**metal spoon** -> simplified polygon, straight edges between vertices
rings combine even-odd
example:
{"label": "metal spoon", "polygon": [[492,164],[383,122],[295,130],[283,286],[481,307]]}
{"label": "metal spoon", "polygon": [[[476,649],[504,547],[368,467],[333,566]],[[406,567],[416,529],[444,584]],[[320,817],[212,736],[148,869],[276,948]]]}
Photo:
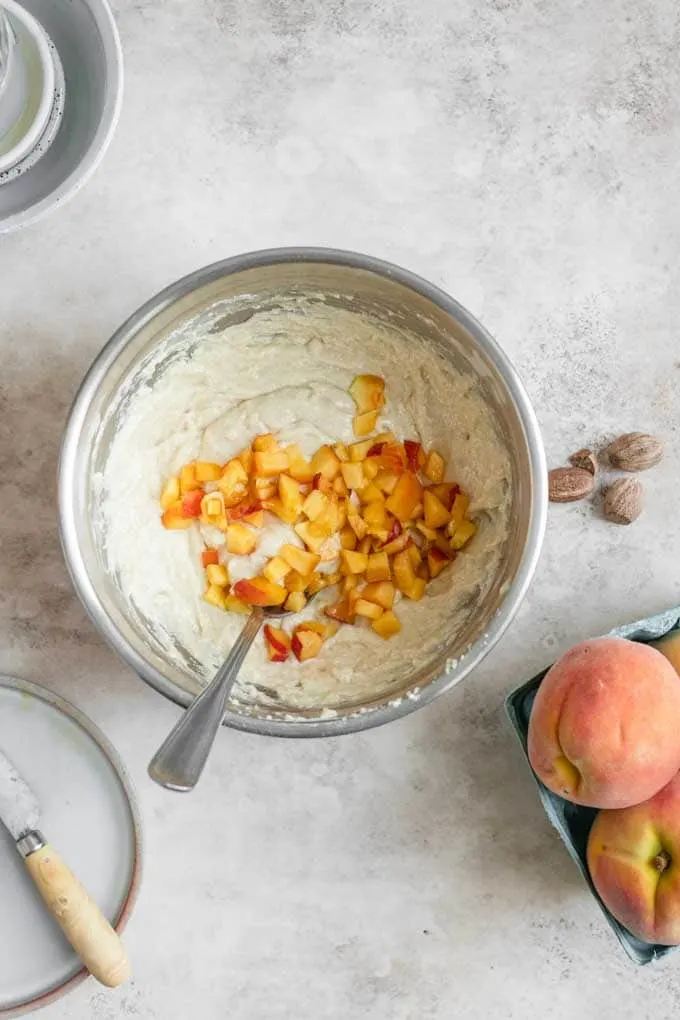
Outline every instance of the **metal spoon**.
{"label": "metal spoon", "polygon": [[225,713],[228,699],[237,678],[244,659],[266,618],[280,618],[291,613],[278,607],[265,608],[253,607],[242,631],[225,661],[211,682],[192,702],[152,759],[148,768],[149,776],[158,784],[168,789],[180,792],[189,792],[194,788],[202,773]]}

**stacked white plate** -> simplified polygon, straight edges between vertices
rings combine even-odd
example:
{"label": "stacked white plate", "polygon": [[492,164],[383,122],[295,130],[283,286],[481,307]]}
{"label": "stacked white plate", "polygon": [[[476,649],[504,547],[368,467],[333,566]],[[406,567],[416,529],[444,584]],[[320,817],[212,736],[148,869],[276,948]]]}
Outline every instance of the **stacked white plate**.
{"label": "stacked white plate", "polygon": [[117,122],[122,94],[122,58],[117,31],[107,0],[0,0],[0,232],[12,230],[37,218],[75,193],[91,175],[107,148]]}

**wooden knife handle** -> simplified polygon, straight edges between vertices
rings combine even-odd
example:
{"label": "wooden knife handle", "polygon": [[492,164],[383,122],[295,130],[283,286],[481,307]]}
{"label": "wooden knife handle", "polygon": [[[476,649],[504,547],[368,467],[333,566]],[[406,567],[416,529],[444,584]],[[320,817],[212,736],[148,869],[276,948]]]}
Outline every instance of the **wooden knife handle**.
{"label": "wooden knife handle", "polygon": [[118,935],[72,872],[48,843],[25,858],[25,865],[48,909],[59,924],[64,934],[85,966],[96,979],[106,986],[116,987],[129,977],[129,964],[124,947]]}

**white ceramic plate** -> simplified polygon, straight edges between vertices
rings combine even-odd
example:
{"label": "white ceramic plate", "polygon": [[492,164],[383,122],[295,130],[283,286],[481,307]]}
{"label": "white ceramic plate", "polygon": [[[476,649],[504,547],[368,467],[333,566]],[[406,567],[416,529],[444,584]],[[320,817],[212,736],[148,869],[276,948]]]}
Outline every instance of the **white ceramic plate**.
{"label": "white ceramic plate", "polygon": [[[85,716],[63,699],[36,685],[0,675],[0,746],[35,790],[42,809],[41,832],[54,844],[113,924],[120,930],[129,916],[139,883],[141,854],[140,828],[130,783],[113,749],[101,733]],[[67,991],[87,975],[54,921],[45,911],[8,833],[0,824],[0,1017],[4,1020],[43,1005]]]}

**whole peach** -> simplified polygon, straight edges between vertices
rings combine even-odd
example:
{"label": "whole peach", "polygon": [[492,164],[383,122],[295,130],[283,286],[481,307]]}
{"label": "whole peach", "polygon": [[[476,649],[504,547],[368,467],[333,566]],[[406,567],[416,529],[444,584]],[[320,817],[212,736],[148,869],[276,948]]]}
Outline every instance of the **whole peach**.
{"label": "whole peach", "polygon": [[676,775],[673,780],[647,802],[624,809],[599,811],[589,835],[587,858],[591,878],[600,897],[611,913],[633,934],[647,942],[675,945],[680,943],[680,775]]}
{"label": "whole peach", "polygon": [[532,767],[543,783],[553,792],[575,803],[596,807],[621,808],[640,803],[657,793],[680,769],[680,677],[662,654],[647,646],[618,638],[599,638],[575,646],[552,667],[539,687],[530,717],[528,751]]}

